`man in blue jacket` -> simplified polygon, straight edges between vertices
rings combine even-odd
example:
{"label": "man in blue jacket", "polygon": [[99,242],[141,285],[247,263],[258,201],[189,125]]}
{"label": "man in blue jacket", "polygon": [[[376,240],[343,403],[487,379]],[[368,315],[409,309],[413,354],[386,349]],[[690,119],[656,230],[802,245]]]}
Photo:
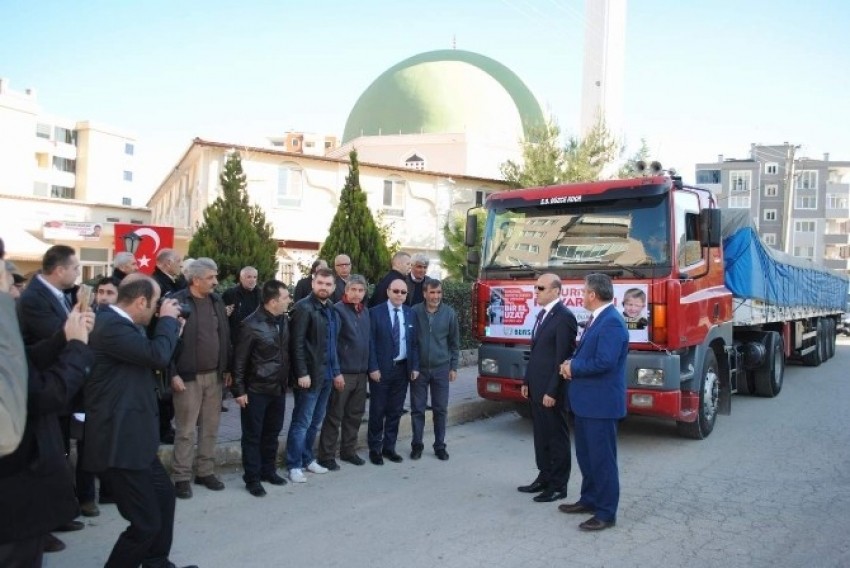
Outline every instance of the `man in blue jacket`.
{"label": "man in blue jacket", "polygon": [[592,312],[573,358],[561,364],[561,374],[569,383],[569,403],[575,418],[574,432],[576,457],[582,474],[581,496],[577,502],[558,506],[563,513],[593,513],[593,517],[578,526],[584,531],[600,531],[615,525],[620,491],[617,460],[617,422],[626,415],[626,391],[625,368],[629,337],[622,315],[613,306],[614,293],[611,278],[603,274],[591,274],[585,278],[584,307]]}
{"label": "man in blue jacket", "polygon": [[410,307],[404,304],[408,293],[407,284],[402,277],[390,281],[383,295],[390,298],[370,309],[371,329],[371,341],[369,365],[370,395],[368,434],[369,458],[374,465],[384,465],[383,457],[397,463],[404,460],[395,450],[399,423],[409,382],[416,379],[419,373],[419,358],[416,319]]}

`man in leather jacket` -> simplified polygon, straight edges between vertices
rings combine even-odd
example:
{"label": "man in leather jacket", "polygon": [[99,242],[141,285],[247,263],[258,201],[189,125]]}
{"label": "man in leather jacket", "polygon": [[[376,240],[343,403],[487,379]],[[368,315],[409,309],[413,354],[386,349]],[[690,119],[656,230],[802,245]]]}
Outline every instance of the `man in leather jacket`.
{"label": "man in leather jacket", "polygon": [[232,393],[236,402],[241,407],[243,479],[249,492],[258,498],[267,494],[260,480],[277,485],[284,485],[286,480],[275,472],[275,463],[279,435],[283,426],[285,410],[285,390],[289,372],[289,329],[286,313],[291,301],[286,284],[276,280],[269,280],[261,288],[262,305],[242,321],[234,356]]}

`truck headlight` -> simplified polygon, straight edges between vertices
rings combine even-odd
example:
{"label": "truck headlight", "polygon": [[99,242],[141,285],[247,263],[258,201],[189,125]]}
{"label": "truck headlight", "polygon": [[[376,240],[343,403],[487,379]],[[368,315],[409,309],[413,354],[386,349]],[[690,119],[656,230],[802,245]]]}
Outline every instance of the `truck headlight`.
{"label": "truck headlight", "polygon": [[637,371],[637,384],[645,386],[657,386],[655,387],[663,386],[664,382],[664,371],[660,369],[655,369],[639,368]]}
{"label": "truck headlight", "polygon": [[499,368],[498,364],[496,360],[491,358],[485,358],[480,361],[480,368],[483,373],[492,374],[494,375],[499,373]]}

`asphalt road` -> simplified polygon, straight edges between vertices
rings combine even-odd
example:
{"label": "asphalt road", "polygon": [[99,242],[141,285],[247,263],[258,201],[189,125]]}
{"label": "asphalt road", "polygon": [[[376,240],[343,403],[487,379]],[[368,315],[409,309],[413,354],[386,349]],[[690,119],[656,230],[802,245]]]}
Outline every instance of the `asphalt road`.
{"label": "asphalt road", "polygon": [[[238,471],[225,472],[226,491],[214,493],[196,485],[194,499],[179,502],[172,559],[179,565],[195,563],[205,568],[238,566],[377,567],[524,567],[655,567],[831,567],[850,566],[850,415],[845,407],[850,401],[850,342],[841,338],[835,358],[818,368],[788,366],[783,390],[776,399],[734,397],[732,416],[722,417],[708,440],[694,441],[677,438],[673,424],[631,417],[621,426],[620,451],[622,493],[617,527],[594,535],[579,531],[576,525],[586,517],[558,513],[555,504],[537,504],[514,488],[535,478],[530,423],[511,413],[448,429],[449,462],[439,462],[428,449],[420,461],[357,467],[345,464],[342,471],[310,476],[308,484],[267,487],[269,495],[258,500],[245,491]],[[69,546],[65,552],[47,556],[47,566],[101,567],[124,523],[113,506],[104,506],[100,517],[87,520],[86,530],[61,536]],[[575,466],[567,501],[576,499],[581,476]],[[408,448],[409,440],[400,440],[399,450]]]}

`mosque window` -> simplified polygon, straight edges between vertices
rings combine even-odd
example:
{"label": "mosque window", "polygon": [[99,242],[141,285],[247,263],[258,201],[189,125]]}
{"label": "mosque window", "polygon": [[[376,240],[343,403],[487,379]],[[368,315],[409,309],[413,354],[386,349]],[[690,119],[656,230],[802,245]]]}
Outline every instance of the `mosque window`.
{"label": "mosque window", "polygon": [[277,188],[275,198],[275,207],[299,207],[301,202],[303,179],[303,172],[300,167],[292,165],[283,165],[278,168],[278,173]]}
{"label": "mosque window", "polygon": [[406,187],[406,181],[399,179],[386,179],[383,183],[383,200],[382,202],[383,210],[387,215],[396,216],[404,216],[404,199]]}
{"label": "mosque window", "polygon": [[405,160],[404,164],[406,168],[417,170],[425,170],[425,159],[414,153],[409,157]]}

